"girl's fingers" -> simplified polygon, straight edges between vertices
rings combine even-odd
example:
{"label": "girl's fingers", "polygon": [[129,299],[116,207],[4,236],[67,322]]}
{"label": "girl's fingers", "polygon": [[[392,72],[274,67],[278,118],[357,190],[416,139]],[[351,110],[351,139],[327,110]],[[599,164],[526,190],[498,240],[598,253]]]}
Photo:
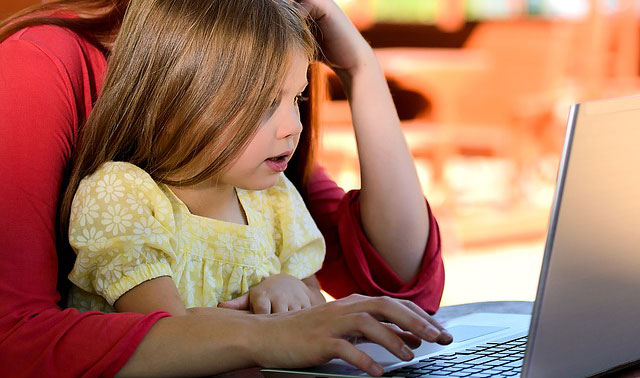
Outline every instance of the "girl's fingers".
{"label": "girl's fingers", "polygon": [[312,306],[311,301],[311,300],[310,296],[307,295],[306,294],[302,300],[301,304],[301,308],[308,308]]}
{"label": "girl's fingers", "polygon": [[278,300],[276,301],[272,301],[271,304],[271,313],[276,313],[287,312],[289,309],[289,304],[284,301]]}
{"label": "girl's fingers", "polygon": [[384,372],[382,366],[377,363],[369,356],[344,339],[339,339],[332,343],[328,343],[327,355],[335,356],[344,360],[362,370],[371,376],[381,376]]}
{"label": "girl's fingers", "polygon": [[261,295],[251,296],[251,306],[253,314],[270,314],[272,310],[271,307],[271,301],[265,296]]}
{"label": "girl's fingers", "polygon": [[245,294],[241,296],[230,301],[223,302],[219,302],[218,307],[228,308],[238,310],[249,310],[249,293],[245,293]]}

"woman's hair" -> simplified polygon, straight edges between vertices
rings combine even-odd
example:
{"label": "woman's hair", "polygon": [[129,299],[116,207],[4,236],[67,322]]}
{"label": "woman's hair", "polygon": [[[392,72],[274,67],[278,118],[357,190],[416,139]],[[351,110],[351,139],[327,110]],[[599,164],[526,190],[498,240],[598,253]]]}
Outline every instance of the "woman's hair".
{"label": "woman's hair", "polygon": [[[18,30],[31,26],[40,25],[54,25],[67,28],[86,38],[104,52],[108,52],[108,43],[118,31],[130,0],[58,0],[29,7],[7,19],[0,22],[0,43]],[[81,17],[69,17],[68,10]]]}
{"label": "woman's hair", "polygon": [[[234,160],[245,148],[280,90],[292,53],[303,52],[311,61],[315,53],[315,42],[304,14],[296,3],[285,0],[132,0],[123,21],[111,54],[102,91],[85,125],[80,132],[68,185],[62,200],[60,216],[61,229],[66,231],[73,196],[82,178],[92,173],[106,161],[126,161],[138,166],[150,174],[154,180],[177,186],[193,185],[216,176]],[[194,171],[195,161],[209,163],[204,169]]]}

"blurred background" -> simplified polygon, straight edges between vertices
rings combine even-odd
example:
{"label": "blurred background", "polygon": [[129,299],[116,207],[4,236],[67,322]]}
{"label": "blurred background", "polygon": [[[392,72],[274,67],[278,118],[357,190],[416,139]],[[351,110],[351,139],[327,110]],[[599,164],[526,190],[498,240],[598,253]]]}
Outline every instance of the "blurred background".
{"label": "blurred background", "polygon": [[[638,51],[640,0],[337,0],[374,48],[387,77],[406,137],[416,162],[423,189],[441,226],[446,277],[443,305],[492,300],[534,300],[558,166],[570,104],[575,102],[632,94],[640,91]],[[358,162],[348,106],[336,78],[327,70],[328,92],[321,111],[323,128],[321,160],[342,187],[359,188]]]}
{"label": "blurred background", "polygon": [[[424,192],[441,226],[447,280],[442,305],[479,301],[534,299],[542,257],[548,219],[569,108],[575,102],[632,94],[640,92],[639,39],[640,0],[336,0],[374,48],[387,77],[408,143],[414,156]],[[338,81],[329,69],[324,69],[327,88],[320,115],[322,126],[320,160],[335,180],[347,190],[359,187],[359,168],[348,103]],[[39,1],[0,0],[0,18]]]}

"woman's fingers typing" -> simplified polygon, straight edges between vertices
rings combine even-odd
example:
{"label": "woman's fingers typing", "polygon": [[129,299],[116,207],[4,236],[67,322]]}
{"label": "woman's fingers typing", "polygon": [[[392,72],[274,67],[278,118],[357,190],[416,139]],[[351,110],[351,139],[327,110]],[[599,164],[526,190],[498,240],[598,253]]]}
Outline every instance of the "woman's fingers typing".
{"label": "woman's fingers typing", "polygon": [[[429,342],[438,342],[442,344],[447,344],[451,342],[446,331],[440,326],[438,322],[423,311],[418,311],[414,308],[407,305],[400,300],[387,297],[380,297],[370,298],[358,295],[354,295],[347,298],[348,306],[352,306],[354,311],[364,311],[374,316],[381,321],[387,321],[395,324],[404,330],[414,334]],[[445,334],[440,341],[442,333]]]}
{"label": "woman's fingers typing", "polygon": [[269,367],[300,367],[324,363],[333,358],[341,358],[373,376],[380,376],[384,370],[362,351],[349,341],[355,337],[377,343],[399,358],[408,361],[414,356],[409,347],[417,347],[422,340],[444,344],[450,342],[450,335],[433,319],[427,314],[400,300],[382,297],[377,298],[356,295],[299,311],[268,315],[265,319],[264,327],[256,332],[261,335],[261,341],[255,344],[258,364]]}
{"label": "woman's fingers typing", "polygon": [[417,348],[421,345],[422,339],[409,332],[404,331],[394,324],[390,323],[381,323],[388,328],[404,341],[409,347],[413,349]]}
{"label": "woman's fingers typing", "polygon": [[426,319],[434,326],[440,330],[441,334],[437,341],[439,343],[445,345],[451,343],[453,339],[452,335],[436,320],[428,314],[421,308],[414,303],[410,301],[406,300],[400,300],[401,303],[409,308]]}
{"label": "woman's fingers typing", "polygon": [[330,348],[331,348],[329,353],[335,353],[335,357],[340,358],[346,361],[364,371],[371,376],[381,376],[384,372],[382,366],[376,362],[368,355],[346,340],[342,339],[340,340],[336,340]]}
{"label": "woman's fingers typing", "polygon": [[389,328],[369,314],[365,312],[351,314],[345,317],[345,321],[343,333],[347,333],[355,331],[357,336],[362,336],[368,340],[383,346],[400,359],[405,360],[409,360],[413,358],[413,354],[410,349],[398,335]]}

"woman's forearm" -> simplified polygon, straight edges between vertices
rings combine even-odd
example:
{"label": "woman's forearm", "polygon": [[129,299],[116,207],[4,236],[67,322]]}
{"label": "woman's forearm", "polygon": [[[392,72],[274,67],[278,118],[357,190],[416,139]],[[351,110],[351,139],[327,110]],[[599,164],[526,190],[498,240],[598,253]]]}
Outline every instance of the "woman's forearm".
{"label": "woman's forearm", "polygon": [[365,233],[374,246],[403,281],[408,281],[418,273],[429,233],[429,222],[427,209],[414,163],[400,126],[400,122],[383,73],[371,48],[363,50],[361,63],[354,69],[338,72],[348,97],[351,109],[360,161],[362,189],[360,195],[361,217]]}
{"label": "woman's forearm", "polygon": [[206,376],[256,366],[249,351],[250,327],[254,322],[251,316],[244,312],[222,309],[212,309],[203,315],[189,315],[163,318],[152,327],[129,360],[116,375],[116,377],[163,377]]}
{"label": "woman's forearm", "polygon": [[208,309],[206,314],[180,316],[161,319],[151,328],[132,356],[118,373],[116,377],[176,377],[213,375],[255,366],[290,368],[318,365],[335,358],[341,358],[370,374],[378,376],[383,373],[382,368],[345,339],[354,334],[359,334],[380,344],[399,358],[406,360],[413,358],[406,345],[399,336],[376,319],[382,319],[427,341],[443,344],[451,343],[452,338],[439,324],[415,304],[386,297],[372,298],[356,295],[302,310],[268,315],[253,315],[229,309]]}

